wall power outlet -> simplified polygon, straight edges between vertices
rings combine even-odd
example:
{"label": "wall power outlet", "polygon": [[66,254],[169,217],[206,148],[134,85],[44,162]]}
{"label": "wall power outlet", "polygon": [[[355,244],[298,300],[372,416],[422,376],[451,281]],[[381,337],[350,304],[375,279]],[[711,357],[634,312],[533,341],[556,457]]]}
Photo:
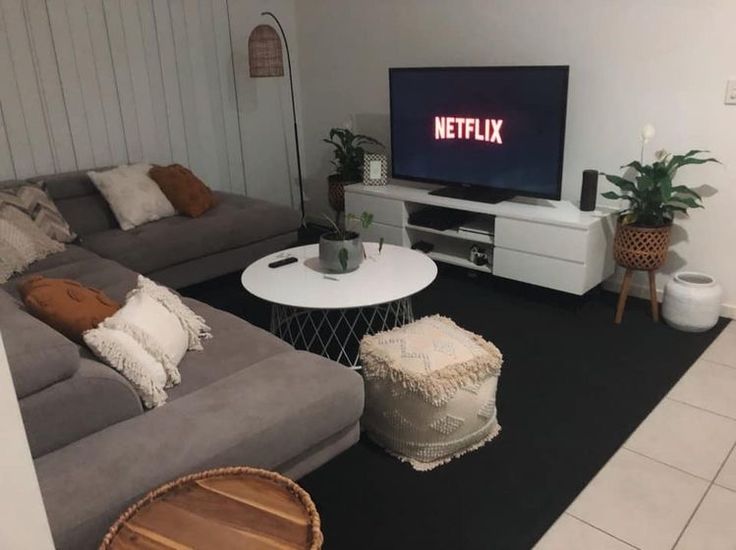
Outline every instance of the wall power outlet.
{"label": "wall power outlet", "polygon": [[728,80],[727,84],[725,100],[725,104],[730,105],[736,105],[736,79]]}

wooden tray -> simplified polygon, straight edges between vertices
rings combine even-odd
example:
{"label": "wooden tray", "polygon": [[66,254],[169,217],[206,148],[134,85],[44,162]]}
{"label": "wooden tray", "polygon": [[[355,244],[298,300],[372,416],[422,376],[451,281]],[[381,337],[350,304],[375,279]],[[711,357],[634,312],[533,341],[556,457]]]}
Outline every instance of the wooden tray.
{"label": "wooden tray", "polygon": [[152,491],[122,514],[103,539],[99,549],[131,549],[135,548],[156,549],[188,548],[207,549],[302,549],[317,550],[321,548],[323,540],[318,512],[308,493],[291,480],[274,472],[248,467],[234,467],[211,470],[185,476]]}

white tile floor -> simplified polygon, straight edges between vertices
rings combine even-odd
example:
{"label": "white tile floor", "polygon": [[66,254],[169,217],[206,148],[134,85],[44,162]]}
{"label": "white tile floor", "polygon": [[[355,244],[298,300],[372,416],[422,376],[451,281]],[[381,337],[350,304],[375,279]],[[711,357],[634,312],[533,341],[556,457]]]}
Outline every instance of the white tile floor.
{"label": "white tile floor", "polygon": [[624,444],[536,545],[537,550],[736,550],[736,321],[728,326]]}

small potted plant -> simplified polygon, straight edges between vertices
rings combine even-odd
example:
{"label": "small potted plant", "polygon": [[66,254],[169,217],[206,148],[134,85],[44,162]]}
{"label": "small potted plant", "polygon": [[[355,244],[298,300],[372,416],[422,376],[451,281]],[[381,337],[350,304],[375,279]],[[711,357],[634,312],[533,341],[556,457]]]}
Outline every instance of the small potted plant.
{"label": "small potted plant", "polygon": [[344,211],[344,185],[362,181],[365,146],[371,145],[383,148],[381,143],[373,138],[360,134],[354,134],[349,126],[344,128],[332,128],[329,133],[329,137],[322,140],[334,147],[334,160],[331,161],[335,171],[332,175],[328,176],[328,196],[330,204],[337,214]]}
{"label": "small potted plant", "polygon": [[689,208],[703,208],[701,198],[696,191],[684,185],[673,185],[673,181],[679,169],[685,166],[717,162],[716,158],[700,158],[703,150],[693,150],[681,155],[671,155],[663,150],[655,152],[655,162],[644,165],[644,148],[654,135],[654,128],[647,124],[642,130],[641,159],[622,166],[634,170],[636,175],[633,181],[616,175],[606,175],[607,180],[619,188],[619,192],[611,191],[602,194],[607,199],[622,199],[628,202],[628,207],[619,214],[614,242],[614,254],[617,263],[626,269],[653,271],[659,268],[665,262],[669,246],[672,223],[677,212],[686,213]]}
{"label": "small potted plant", "polygon": [[[345,273],[356,270],[360,265],[365,256],[365,251],[360,233],[350,228],[358,221],[362,229],[367,229],[373,221],[373,214],[364,211],[360,216],[353,214],[347,214],[343,228],[325,214],[325,218],[331,225],[333,230],[321,235],[319,243],[319,257],[322,267],[328,271]],[[384,243],[382,238],[379,245],[379,253]]]}

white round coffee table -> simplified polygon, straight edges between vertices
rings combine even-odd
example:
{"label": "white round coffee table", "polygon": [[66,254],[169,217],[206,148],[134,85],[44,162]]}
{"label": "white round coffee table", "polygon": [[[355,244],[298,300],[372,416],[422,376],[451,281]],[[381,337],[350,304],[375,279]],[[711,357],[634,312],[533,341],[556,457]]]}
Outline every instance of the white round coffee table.
{"label": "white round coffee table", "polygon": [[[348,273],[331,273],[322,269],[318,257],[318,245],[300,246],[266,256],[251,264],[242,274],[241,281],[244,288],[254,295],[271,303],[271,332],[296,347],[317,353],[350,366],[358,366],[358,345],[363,335],[389,329],[413,321],[411,296],[428,286],[437,277],[436,263],[422,252],[387,244],[379,251],[378,243],[365,243],[366,257],[358,270]],[[297,258],[298,262],[271,269],[267,264],[291,256]]]}

